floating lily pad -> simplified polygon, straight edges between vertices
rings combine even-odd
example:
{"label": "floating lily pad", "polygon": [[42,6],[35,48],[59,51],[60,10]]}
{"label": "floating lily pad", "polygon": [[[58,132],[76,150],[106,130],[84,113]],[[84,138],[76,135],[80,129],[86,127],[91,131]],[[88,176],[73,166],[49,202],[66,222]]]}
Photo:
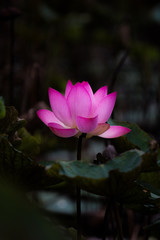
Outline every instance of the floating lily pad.
{"label": "floating lily pad", "polygon": [[110,119],[108,123],[111,125],[118,125],[127,127],[131,129],[131,132],[121,137],[113,139],[112,141],[114,144],[118,152],[123,152],[127,150],[137,148],[145,152],[149,151],[151,149],[151,145],[153,141],[153,139],[156,145],[156,142],[150,135],[143,130],[136,124],[135,123],[121,122],[114,121]]}
{"label": "floating lily pad", "polygon": [[105,196],[114,197],[118,199],[122,199],[123,191],[127,191],[127,190],[137,177],[139,173],[140,165],[142,158],[143,152],[135,149],[136,150],[131,150],[107,162],[106,164],[96,165],[81,161],[64,162],[64,161],[53,164],[51,168],[47,172],[49,176],[56,176],[63,180],[69,181],[73,184],[77,184],[81,188],[98,195]]}

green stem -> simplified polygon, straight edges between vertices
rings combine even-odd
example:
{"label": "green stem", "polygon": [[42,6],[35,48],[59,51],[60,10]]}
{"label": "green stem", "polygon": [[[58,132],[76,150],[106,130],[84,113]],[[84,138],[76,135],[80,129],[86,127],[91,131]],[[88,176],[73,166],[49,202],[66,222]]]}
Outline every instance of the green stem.
{"label": "green stem", "polygon": [[77,153],[77,160],[80,161],[81,159],[81,154],[82,144],[82,140],[84,136],[85,138],[85,135],[83,134],[79,136],[78,140]]}
{"label": "green stem", "polygon": [[79,187],[77,186],[76,192],[77,190],[76,196],[77,194],[77,240],[81,240],[81,192]]}
{"label": "green stem", "polygon": [[[79,187],[77,186],[76,190],[77,198],[77,203],[76,201],[77,207],[77,240],[81,240],[81,191]],[[81,159],[82,142],[83,137],[87,136],[85,135],[87,134],[83,134],[79,136],[77,150],[77,160],[80,161]]]}
{"label": "green stem", "polygon": [[111,204],[110,200],[109,202],[106,203],[106,208],[104,218],[104,224],[103,222],[104,226],[103,225],[104,228],[104,232],[103,233],[102,240],[105,240],[106,238],[106,229],[108,221],[109,216],[109,212]]}
{"label": "green stem", "polygon": [[[103,226],[104,230],[103,228],[103,233],[102,240],[105,240],[106,238],[106,230],[109,222],[110,222],[111,228],[110,228],[112,235],[113,240],[117,239],[116,238],[115,235],[114,224],[114,220],[116,219],[113,219],[115,214],[114,213],[113,208],[114,208],[113,204],[113,200],[111,198],[108,202],[107,200],[106,207],[104,218]],[[108,229],[109,231],[109,228]]]}
{"label": "green stem", "polygon": [[118,229],[118,240],[123,240],[123,232],[121,220],[120,216],[119,209],[116,202],[113,203],[114,214],[115,212],[115,217]]}

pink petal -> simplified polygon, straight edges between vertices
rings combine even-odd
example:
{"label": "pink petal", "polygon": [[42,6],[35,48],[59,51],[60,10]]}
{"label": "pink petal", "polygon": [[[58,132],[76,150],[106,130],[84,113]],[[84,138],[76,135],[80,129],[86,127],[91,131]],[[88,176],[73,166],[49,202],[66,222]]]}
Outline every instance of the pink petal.
{"label": "pink petal", "polygon": [[97,90],[93,97],[93,112],[95,112],[95,111],[99,105],[99,103],[104,99],[102,98],[106,97],[107,93],[107,86],[105,86]]}
{"label": "pink petal", "polygon": [[107,94],[107,86],[104,86],[102,87],[96,91],[95,95],[94,93],[95,103],[98,105]]}
{"label": "pink petal", "polygon": [[40,121],[43,121],[47,126],[49,122],[60,123],[61,125],[61,123],[56,117],[52,111],[45,109],[41,109],[37,111],[37,113],[38,117],[42,120]]}
{"label": "pink petal", "polygon": [[110,125],[106,123],[101,123],[103,124],[100,124],[92,131],[87,134],[87,138],[92,137],[90,136],[95,136],[100,135],[106,131],[110,128]]}
{"label": "pink petal", "polygon": [[53,112],[58,119],[66,125],[68,126],[72,126],[72,121],[70,112],[67,101],[63,95],[57,91],[51,88],[49,88],[49,98],[51,107]]}
{"label": "pink petal", "polygon": [[115,92],[112,93],[104,97],[103,99],[99,104],[96,109],[95,114],[98,115],[98,123],[103,123],[107,122],[107,121],[111,115],[112,112],[115,104],[116,96],[117,93]]}
{"label": "pink petal", "polygon": [[65,128],[61,125],[54,123],[49,123],[48,126],[54,134],[60,137],[62,137],[66,138],[71,137],[77,134],[78,132],[78,130],[74,128]]}
{"label": "pink petal", "polygon": [[83,81],[81,84],[87,91],[91,98],[92,100],[93,96],[93,92],[91,87],[88,82]]}
{"label": "pink petal", "polygon": [[107,131],[100,135],[99,136],[99,137],[106,138],[116,138],[124,135],[130,132],[131,130],[131,129],[121,126],[110,126],[110,127]]}
{"label": "pink petal", "polygon": [[79,130],[83,133],[88,133],[94,129],[96,128],[98,119],[98,116],[97,116],[93,118],[86,118],[78,116],[77,119],[77,126]]}
{"label": "pink petal", "polygon": [[76,83],[72,88],[69,94],[67,99],[70,110],[74,124],[76,125],[76,117],[79,116],[85,117],[89,117],[92,109],[92,102],[90,96],[87,91],[80,83]]}
{"label": "pink petal", "polygon": [[70,93],[71,90],[73,86],[72,82],[69,80],[68,80],[65,91],[65,98],[67,98],[69,93]]}

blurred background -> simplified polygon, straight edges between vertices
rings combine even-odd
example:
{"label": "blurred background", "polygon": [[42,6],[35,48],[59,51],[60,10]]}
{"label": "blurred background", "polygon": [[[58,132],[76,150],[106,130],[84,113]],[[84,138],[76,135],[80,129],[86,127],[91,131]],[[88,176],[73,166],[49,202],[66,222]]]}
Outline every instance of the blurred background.
{"label": "blurred background", "polygon": [[21,115],[27,113],[29,109],[34,107],[39,101],[43,101],[48,105],[48,86],[52,87],[63,92],[68,79],[70,79],[74,82],[79,81],[87,81],[91,84],[94,91],[104,85],[109,85],[109,92],[114,90],[118,92],[117,100],[114,115],[115,120],[136,122],[144,129],[148,131],[159,140],[159,124],[160,116],[159,112],[160,106],[159,102],[160,96],[160,33],[160,6],[159,1],[129,1],[123,0],[119,1],[115,0],[110,1],[84,0],[53,1],[45,0],[28,1],[10,0],[0,0],[0,93],[4,97],[6,105],[14,105],[18,110]]}
{"label": "blurred background", "polygon": [[[104,85],[108,86],[109,92],[118,91],[116,104],[113,115],[114,120],[135,122],[160,142],[160,26],[160,1],[116,0],[109,1],[97,0],[58,0],[33,0],[0,0],[0,96],[3,96],[6,106],[16,106],[20,117],[27,120],[26,129],[33,134],[33,141],[25,139],[29,146],[27,154],[32,155],[33,159],[40,161],[75,159],[76,155],[76,148],[75,139],[61,139],[53,135],[49,130],[36,116],[36,110],[49,107],[48,94],[48,86],[64,92],[66,84],[69,79],[74,83],[78,81],[89,81],[94,91]],[[48,210],[58,214],[65,213],[67,217],[66,223],[69,224],[68,216],[72,216],[75,211],[74,201],[52,193],[48,194],[41,192],[34,194],[37,201]],[[82,213],[98,211],[97,217],[105,214],[102,208],[103,199],[99,203],[99,198],[91,196],[87,193],[82,194],[87,203],[82,206]],[[105,145],[105,140],[97,139],[86,143],[84,150],[84,156],[89,156],[93,160],[97,152],[103,152]],[[33,144],[34,140],[39,144],[37,149]],[[90,230],[93,231],[93,223]]]}

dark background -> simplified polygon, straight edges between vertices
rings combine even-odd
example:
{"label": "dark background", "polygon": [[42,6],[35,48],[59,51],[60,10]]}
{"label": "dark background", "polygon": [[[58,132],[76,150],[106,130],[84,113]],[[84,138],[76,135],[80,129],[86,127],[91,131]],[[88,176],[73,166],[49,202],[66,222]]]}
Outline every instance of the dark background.
{"label": "dark background", "polygon": [[[160,26],[160,1],[116,0],[109,1],[95,0],[27,0],[0,0],[0,96],[3,96],[6,106],[14,106],[18,110],[20,118],[25,118],[27,131],[23,128],[17,131],[10,139],[1,133],[0,155],[1,165],[0,171],[11,179],[15,179],[18,184],[31,187],[32,192],[28,196],[32,202],[44,209],[48,210],[47,220],[57,218],[63,226],[75,226],[75,220],[73,216],[75,212],[75,197],[70,186],[63,192],[63,188],[53,192],[34,191],[34,187],[40,189],[43,179],[39,171],[39,164],[35,170],[27,166],[21,171],[25,156],[29,165],[28,156],[43,166],[61,160],[75,160],[77,139],[73,138],[64,139],[55,136],[40,120],[35,114],[38,109],[49,107],[48,94],[48,88],[52,87],[64,93],[66,84],[69,79],[74,83],[78,81],[89,81],[94,91],[104,85],[108,86],[109,92],[118,91],[117,100],[112,117],[116,120],[136,123],[160,142]],[[2,230],[7,213],[10,218],[14,217],[11,224],[6,223],[6,232],[10,234],[10,239],[14,238],[10,226],[17,229],[17,233],[23,236],[16,239],[26,238],[27,231],[33,234],[33,227],[40,237],[35,239],[42,239],[41,232],[42,226],[37,215],[37,221],[26,208],[24,203],[19,204],[17,192],[5,195],[8,188],[1,180],[0,193],[0,208],[1,215],[0,223]],[[87,192],[83,192],[83,230],[87,232],[87,236],[101,236],[103,232],[103,221],[106,205],[103,198],[91,195]],[[105,146],[113,147],[108,140],[96,137],[83,142],[82,151],[82,159],[91,162],[98,163],[96,155],[98,152],[116,154],[115,148],[113,151]],[[151,217],[149,212],[147,223],[145,216],[136,214],[131,211],[126,210],[123,217],[124,229],[128,229],[126,221],[131,229],[135,223],[132,234],[137,233],[137,228],[149,223]],[[147,179],[148,181],[148,170],[153,171],[157,155],[157,146],[153,139],[151,152],[152,156],[146,158]],[[141,199],[141,194],[131,187],[132,194],[128,196],[136,202],[140,200],[142,207],[147,206],[145,200]],[[150,173],[152,191],[152,179],[158,184],[153,186],[153,194],[155,187],[159,190],[159,171]],[[133,133],[133,140],[141,143],[148,144],[148,136],[141,132],[136,139]],[[16,112],[10,107],[11,115],[8,124],[13,125],[18,122]],[[128,178],[121,178],[120,186],[124,183],[128,186]],[[12,146],[21,150],[16,153]],[[125,219],[127,215],[134,218],[129,220]],[[25,225],[30,230],[23,231]],[[142,141],[143,136],[147,137],[146,141]],[[156,211],[160,211],[158,207],[156,202]],[[18,223],[17,216],[21,212]],[[12,164],[6,168],[6,163]],[[10,172],[15,174],[10,178]],[[38,222],[37,229],[34,222]],[[157,228],[159,237],[159,224]],[[153,205],[148,205],[150,210]],[[17,167],[17,173],[13,167]]]}
{"label": "dark background", "polygon": [[[128,1],[124,0],[118,1],[117,0],[107,1],[90,0],[64,1],[37,0],[31,1],[17,0],[13,1],[1,0],[0,3],[0,93],[4,98],[6,105],[13,105],[18,109],[20,116],[27,116],[29,109],[33,109],[37,105],[39,101],[43,101],[48,104],[48,87],[52,87],[63,92],[68,79],[72,79],[73,83],[77,81],[88,81],[91,85],[94,91],[104,85],[109,85],[109,92],[114,91],[118,91],[116,106],[114,112],[114,116],[115,120],[134,122],[138,123],[142,128],[146,130],[158,140],[160,129],[159,125],[160,115],[160,33],[160,5],[159,1],[138,1],[134,0]],[[34,128],[39,127],[35,123]]]}

